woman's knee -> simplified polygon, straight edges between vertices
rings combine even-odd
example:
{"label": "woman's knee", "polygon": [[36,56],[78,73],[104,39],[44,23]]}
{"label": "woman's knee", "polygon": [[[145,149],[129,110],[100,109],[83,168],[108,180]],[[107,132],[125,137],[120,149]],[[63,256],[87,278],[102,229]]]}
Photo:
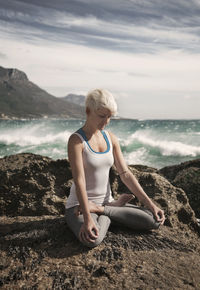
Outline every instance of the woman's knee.
{"label": "woman's knee", "polygon": [[156,219],[151,211],[147,209],[141,209],[141,211],[138,217],[138,227],[142,230],[149,230],[158,229],[160,225],[160,224]]}
{"label": "woman's knee", "polygon": [[90,241],[86,242],[82,242],[82,244],[90,248],[94,248],[101,244],[101,242],[102,242],[104,238],[100,237],[98,237],[98,238],[93,241],[94,242],[88,242]]}
{"label": "woman's knee", "polygon": [[157,222],[154,217],[154,220],[152,224],[152,228],[150,229],[158,229],[160,226],[160,222]]}
{"label": "woman's knee", "polygon": [[147,223],[148,227],[149,230],[154,229],[158,229],[160,225],[160,222],[157,222],[157,221],[153,214],[150,212]]}
{"label": "woman's knee", "polygon": [[106,235],[111,222],[110,220],[107,216],[101,215],[103,216],[99,216],[98,220],[98,224],[99,234],[97,238],[92,242],[89,242],[83,243],[87,246],[91,248],[93,248],[99,245],[104,239]]}

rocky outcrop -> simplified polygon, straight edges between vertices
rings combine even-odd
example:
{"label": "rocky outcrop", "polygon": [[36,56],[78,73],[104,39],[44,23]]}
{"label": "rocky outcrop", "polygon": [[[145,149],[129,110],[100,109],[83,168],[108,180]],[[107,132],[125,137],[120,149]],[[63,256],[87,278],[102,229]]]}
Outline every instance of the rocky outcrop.
{"label": "rocky outcrop", "polygon": [[0,80],[6,82],[11,81],[9,80],[13,80],[16,81],[21,82],[19,81],[24,82],[28,81],[27,75],[23,72],[17,69],[9,68],[11,69],[5,69],[2,67],[0,67]]}
{"label": "rocky outcrop", "polygon": [[[185,192],[180,188],[175,187],[171,183],[152,168],[149,168],[149,173],[146,166],[145,171],[141,171],[137,170],[138,166],[129,166],[130,169],[136,177],[143,188],[148,195],[153,199],[155,203],[165,211],[166,219],[165,224],[172,227],[180,227],[180,223],[190,225],[196,229],[196,218],[194,217],[194,213],[190,206],[189,201]],[[116,197],[120,194],[128,191],[125,185],[121,182],[119,177],[115,171],[112,171],[111,176],[112,183],[111,184],[112,190]],[[136,204],[138,199],[135,199]]]}
{"label": "rocky outcrop", "polygon": [[[27,153],[10,156],[0,159],[0,249],[1,256],[0,263],[0,286],[4,289],[198,289],[200,282],[199,272],[200,268],[200,246],[198,236],[198,228],[194,213],[183,190],[174,186],[155,169],[141,166],[129,166],[145,190],[157,204],[164,209],[167,217],[166,224],[157,231],[143,232],[134,231],[130,229],[114,225],[111,226],[105,239],[98,248],[88,249],[81,245],[68,228],[64,216],[64,207],[72,180],[71,171],[67,160],[59,160],[55,161],[46,157]],[[121,193],[127,191],[113,167],[110,176],[112,190],[115,198]]]}
{"label": "rocky outcrop", "polygon": [[47,157],[31,154],[21,154],[17,155],[9,156],[0,160],[0,175],[1,185],[0,194],[1,198],[0,203],[0,209],[1,215],[14,216],[19,216],[58,215],[64,213],[64,205],[69,192],[70,182],[72,177],[68,161],[66,160],[61,160],[55,161]]}
{"label": "rocky outcrop", "polygon": [[175,186],[180,188],[184,190],[187,195],[189,202],[195,213],[198,218],[200,218],[200,159],[196,159],[191,161],[185,162],[178,165],[170,166],[162,168],[159,172],[161,174],[166,178]]}
{"label": "rocky outcrop", "polygon": [[[0,209],[1,215],[14,216],[22,216],[57,215],[64,214],[65,204],[72,181],[72,177],[68,161],[66,160],[59,160],[55,161],[49,158],[27,153],[28,154],[20,154],[6,157],[0,160],[0,177],[2,184],[0,191],[1,196],[0,205]],[[146,192],[159,206],[163,208],[166,214],[166,225],[173,227],[177,227],[185,225],[189,226],[196,227],[196,220],[185,193],[182,189],[174,186],[166,179],[151,168],[145,168],[146,171],[141,171],[141,168],[130,166],[130,169],[134,174]],[[129,191],[122,182],[113,167],[110,174],[112,192],[116,198],[119,194]]]}

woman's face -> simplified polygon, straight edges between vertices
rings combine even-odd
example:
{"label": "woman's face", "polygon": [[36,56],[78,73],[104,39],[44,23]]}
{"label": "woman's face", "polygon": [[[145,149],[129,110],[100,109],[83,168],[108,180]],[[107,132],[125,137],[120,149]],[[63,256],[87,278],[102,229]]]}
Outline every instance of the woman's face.
{"label": "woman's face", "polygon": [[97,129],[102,130],[104,129],[106,125],[110,122],[110,117],[111,119],[112,114],[109,109],[107,109],[102,107],[94,111],[92,110],[90,110],[88,116],[90,119],[93,125],[97,127]]}

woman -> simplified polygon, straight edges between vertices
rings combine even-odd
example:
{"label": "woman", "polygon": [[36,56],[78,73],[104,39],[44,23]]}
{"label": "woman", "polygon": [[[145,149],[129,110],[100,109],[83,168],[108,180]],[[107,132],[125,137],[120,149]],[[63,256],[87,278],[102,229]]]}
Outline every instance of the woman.
{"label": "woman", "polygon": [[[143,230],[156,229],[165,221],[164,212],[153,203],[143,190],[129,169],[123,157],[118,140],[113,133],[109,132],[103,130],[110,120],[111,116],[116,114],[117,110],[117,105],[111,93],[106,90],[101,89],[97,89],[88,93],[86,100],[86,121],[83,127],[70,136],[68,144],[68,156],[71,167],[74,182],[71,188],[66,207],[66,217],[68,225],[80,241],[85,245],[89,247],[94,247],[101,243],[105,236],[111,222],[113,221],[137,230]],[[128,203],[133,196],[129,194],[124,194],[116,201],[112,198],[109,180],[109,175],[110,167],[114,164],[119,174],[122,181],[137,198],[144,204],[147,209],[137,207]]]}

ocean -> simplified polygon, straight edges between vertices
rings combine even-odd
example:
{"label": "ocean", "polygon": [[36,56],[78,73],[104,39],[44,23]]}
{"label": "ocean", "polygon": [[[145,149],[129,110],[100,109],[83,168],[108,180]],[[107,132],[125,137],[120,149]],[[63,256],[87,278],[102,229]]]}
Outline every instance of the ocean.
{"label": "ocean", "polygon": [[[106,129],[110,130],[118,137],[125,159],[128,164],[141,164],[157,168],[161,168],[165,166],[177,164],[189,160],[200,158],[200,120],[143,120],[121,119],[112,119]],[[42,120],[0,120],[0,158],[9,155],[25,152],[29,152],[49,157],[53,159],[63,159],[67,158],[67,142],[70,135],[85,124],[83,120],[44,119]]]}

